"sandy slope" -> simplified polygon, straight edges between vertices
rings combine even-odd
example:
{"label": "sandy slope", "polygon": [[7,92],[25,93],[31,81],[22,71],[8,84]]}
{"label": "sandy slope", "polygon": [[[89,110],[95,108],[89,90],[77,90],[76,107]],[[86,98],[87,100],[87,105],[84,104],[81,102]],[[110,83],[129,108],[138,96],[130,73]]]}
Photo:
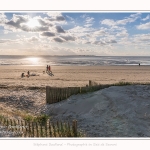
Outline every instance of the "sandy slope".
{"label": "sandy slope", "polygon": [[49,110],[49,114],[54,117],[53,119],[57,118],[62,119],[77,119],[79,128],[86,132],[87,136],[94,137],[150,137],[150,99],[149,101],[150,93],[150,86],[142,85],[138,85],[134,86],[111,87],[92,93],[82,95],[72,96],[66,101],[51,105]]}

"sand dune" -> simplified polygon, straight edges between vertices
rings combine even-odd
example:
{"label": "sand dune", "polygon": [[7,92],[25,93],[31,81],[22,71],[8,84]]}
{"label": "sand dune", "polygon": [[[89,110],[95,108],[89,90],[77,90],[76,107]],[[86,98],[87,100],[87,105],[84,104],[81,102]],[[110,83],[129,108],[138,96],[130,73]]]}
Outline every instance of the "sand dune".
{"label": "sand dune", "polygon": [[78,120],[78,125],[79,129],[80,129],[86,133],[87,137],[149,137],[150,135],[149,129],[150,123],[150,103],[149,99],[150,95],[150,86],[142,85],[131,85],[133,86],[111,87],[96,92],[75,96],[71,96],[67,101],[63,101],[59,103],[55,104],[49,105],[49,109],[46,109],[48,114],[53,117],[53,119],[67,120],[76,119]]}

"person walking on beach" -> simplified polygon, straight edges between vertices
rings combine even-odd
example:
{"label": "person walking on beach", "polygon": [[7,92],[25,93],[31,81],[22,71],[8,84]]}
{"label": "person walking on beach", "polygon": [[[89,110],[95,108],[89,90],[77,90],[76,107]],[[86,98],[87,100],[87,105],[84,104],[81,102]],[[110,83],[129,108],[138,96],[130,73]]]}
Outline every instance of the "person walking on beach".
{"label": "person walking on beach", "polygon": [[49,72],[51,72],[51,69],[50,64],[48,68]]}
{"label": "person walking on beach", "polygon": [[24,73],[22,73],[21,75],[22,79],[24,77]]}
{"label": "person walking on beach", "polygon": [[28,70],[27,75],[30,76],[30,72]]}
{"label": "person walking on beach", "polygon": [[49,67],[47,64],[46,71],[48,71]]}

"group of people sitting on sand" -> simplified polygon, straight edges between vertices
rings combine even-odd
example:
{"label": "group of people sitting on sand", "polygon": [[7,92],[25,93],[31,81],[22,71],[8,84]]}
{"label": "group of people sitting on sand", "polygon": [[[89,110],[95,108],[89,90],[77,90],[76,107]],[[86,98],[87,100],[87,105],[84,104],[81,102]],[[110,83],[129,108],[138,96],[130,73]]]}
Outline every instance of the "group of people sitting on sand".
{"label": "group of people sitting on sand", "polygon": [[23,72],[21,75],[22,79],[24,77],[28,77],[29,79],[30,73],[28,70],[27,74],[26,76]]}
{"label": "group of people sitting on sand", "polygon": [[[46,69],[46,73],[51,76],[54,76],[51,70],[51,66],[49,65],[47,65]],[[29,70],[26,75],[23,73],[21,74],[21,78],[26,77],[30,78],[28,77],[32,76],[36,76],[36,74],[31,74],[31,76]],[[42,72],[45,73],[45,71]]]}

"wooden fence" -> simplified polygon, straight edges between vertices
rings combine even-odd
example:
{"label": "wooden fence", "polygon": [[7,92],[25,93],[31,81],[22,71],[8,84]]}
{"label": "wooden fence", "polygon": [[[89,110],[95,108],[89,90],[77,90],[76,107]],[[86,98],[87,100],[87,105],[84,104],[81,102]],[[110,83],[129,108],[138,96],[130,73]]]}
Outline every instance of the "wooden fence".
{"label": "wooden fence", "polygon": [[72,121],[72,124],[71,124],[68,122],[62,123],[64,122],[58,122],[58,121],[54,123],[55,122],[50,122],[50,120],[48,120],[43,124],[36,122],[31,122],[23,120],[16,120],[10,119],[0,116],[0,125],[5,127],[8,133],[9,132],[13,133],[13,136],[18,137],[76,137],[80,136],[80,134],[77,130],[77,121],[75,120]]}
{"label": "wooden fence", "polygon": [[75,95],[81,93],[91,92],[102,89],[110,86],[108,85],[101,85],[96,83],[96,82],[89,80],[89,85],[88,85],[84,87],[64,87],[62,88],[46,86],[46,103],[53,104],[51,103],[56,103],[66,99],[72,95]]}

